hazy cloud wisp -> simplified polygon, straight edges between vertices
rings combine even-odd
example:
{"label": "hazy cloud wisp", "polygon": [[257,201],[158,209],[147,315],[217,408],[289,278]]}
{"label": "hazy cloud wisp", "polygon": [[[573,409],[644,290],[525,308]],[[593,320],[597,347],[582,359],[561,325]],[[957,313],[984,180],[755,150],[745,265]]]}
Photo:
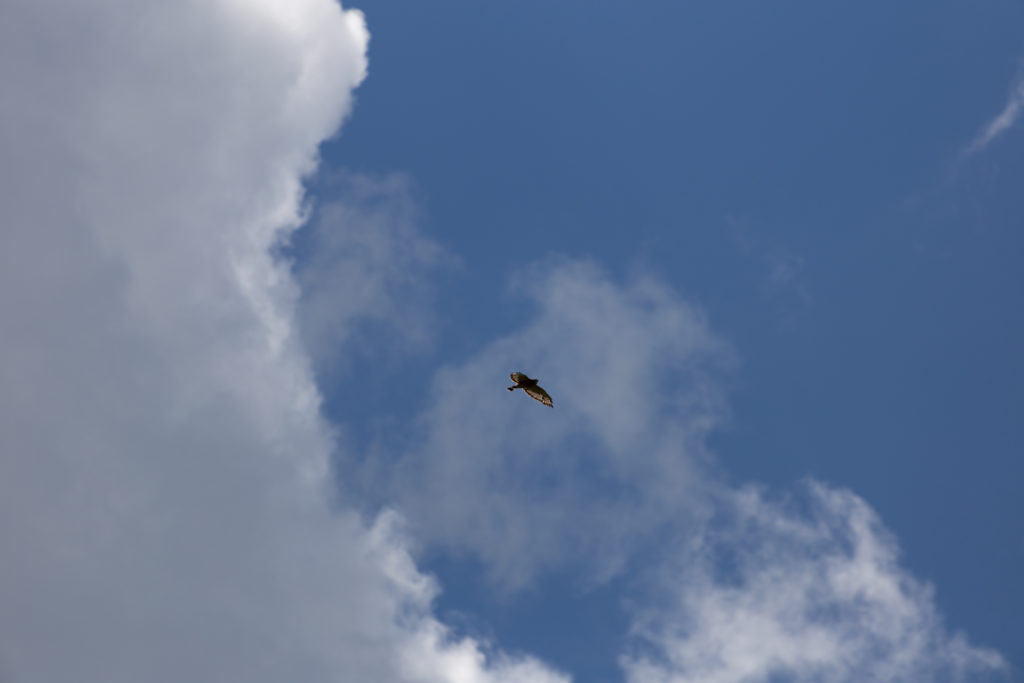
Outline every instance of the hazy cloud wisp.
{"label": "hazy cloud wisp", "polygon": [[[596,581],[618,574],[635,551],[660,541],[665,533],[682,533],[687,519],[700,517],[705,483],[705,436],[722,418],[725,408],[717,376],[733,362],[728,345],[712,334],[701,311],[652,277],[639,277],[619,285],[595,265],[566,259],[536,264],[525,272],[516,287],[536,305],[536,316],[520,328],[486,346],[467,361],[439,369],[428,390],[429,406],[408,432],[403,453],[385,449],[368,467],[378,476],[369,478],[365,491],[397,505],[411,518],[416,536],[453,550],[475,552],[495,580],[507,588],[522,586],[550,570],[573,567]],[[555,400],[555,411],[539,412],[533,403],[503,390],[510,370],[524,370],[540,378]],[[366,463],[349,463],[349,468],[366,469]]]}
{"label": "hazy cloud wisp", "polygon": [[998,137],[1015,125],[1024,109],[1024,77],[1020,77],[1013,85],[1006,104],[1001,112],[990,122],[986,125],[978,135],[968,146],[965,150],[964,154],[973,154],[984,150]]}
{"label": "hazy cloud wisp", "polygon": [[[429,345],[433,331],[431,274],[454,264],[454,258],[417,228],[421,213],[413,194],[413,183],[408,177],[398,174],[380,177],[347,172],[333,175],[321,183],[330,197],[315,207],[309,222],[296,237],[295,277],[302,293],[296,310],[299,329],[318,371],[329,377],[337,377],[349,359],[386,354],[394,355]],[[370,334],[370,328],[378,328],[377,334]]]}

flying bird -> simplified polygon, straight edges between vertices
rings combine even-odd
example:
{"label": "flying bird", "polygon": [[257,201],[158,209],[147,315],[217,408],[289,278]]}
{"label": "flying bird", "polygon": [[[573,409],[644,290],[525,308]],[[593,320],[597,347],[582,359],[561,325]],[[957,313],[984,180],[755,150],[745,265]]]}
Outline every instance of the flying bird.
{"label": "flying bird", "polygon": [[511,392],[518,388],[523,390],[532,398],[540,402],[549,407],[553,407],[553,403],[551,397],[543,388],[538,385],[538,379],[529,378],[526,374],[518,372],[511,372],[510,377],[515,384],[507,389]]}

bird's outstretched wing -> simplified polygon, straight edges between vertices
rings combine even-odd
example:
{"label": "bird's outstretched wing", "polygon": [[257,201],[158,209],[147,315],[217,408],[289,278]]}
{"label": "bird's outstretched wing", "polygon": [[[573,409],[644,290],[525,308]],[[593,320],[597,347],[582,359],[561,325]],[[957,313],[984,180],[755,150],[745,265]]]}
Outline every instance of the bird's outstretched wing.
{"label": "bird's outstretched wing", "polygon": [[528,380],[528,376],[523,373],[519,372],[513,372],[509,375],[512,381],[518,384]]}
{"label": "bird's outstretched wing", "polygon": [[541,387],[536,385],[529,387],[525,387],[524,390],[530,397],[540,402],[549,407],[553,407],[553,403],[549,394]]}

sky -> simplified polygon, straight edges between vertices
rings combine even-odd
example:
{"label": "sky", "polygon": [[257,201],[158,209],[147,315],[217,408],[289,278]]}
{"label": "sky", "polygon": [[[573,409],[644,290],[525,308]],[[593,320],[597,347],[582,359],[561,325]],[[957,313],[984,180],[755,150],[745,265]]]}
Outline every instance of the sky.
{"label": "sky", "polygon": [[[0,208],[0,548],[0,682],[377,681],[388,683],[728,683],[1024,681],[1024,501],[1015,488],[1022,475],[1024,229],[1024,5],[1007,0],[843,4],[828,2],[464,2],[279,0],[10,2],[0,3]],[[538,378],[554,399],[553,410],[505,388],[514,369]]]}

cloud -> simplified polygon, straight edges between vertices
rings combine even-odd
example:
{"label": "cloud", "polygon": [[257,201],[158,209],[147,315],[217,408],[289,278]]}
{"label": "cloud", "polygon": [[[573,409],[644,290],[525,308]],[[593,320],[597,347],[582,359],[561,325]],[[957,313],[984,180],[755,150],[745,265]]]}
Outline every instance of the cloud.
{"label": "cloud", "polygon": [[[591,263],[558,259],[531,266],[517,277],[517,290],[532,301],[536,310],[523,326],[491,343],[466,362],[440,369],[428,393],[432,399],[400,456],[383,454],[369,486],[406,512],[415,535],[430,547],[477,558],[500,588],[513,591],[554,571],[568,572],[591,584],[628,572],[633,630],[621,667],[630,683],[776,681],[922,681],[977,680],[978,675],[1006,673],[1003,657],[946,631],[930,588],[899,565],[899,547],[867,504],[853,494],[814,483],[790,503],[771,502],[755,487],[734,488],[719,472],[704,443],[709,431],[728,419],[721,391],[736,354],[712,332],[702,312],[654,277],[615,280]],[[498,389],[497,369],[523,369],[539,377],[556,401],[553,412]]]}
{"label": "cloud", "polygon": [[[432,613],[439,585],[416,568],[396,505],[410,514],[416,541],[479,554],[496,580],[514,587],[555,568],[570,568],[599,581],[700,537],[766,569],[807,579],[792,586],[750,568],[727,582],[709,566],[703,580],[707,600],[671,585],[656,597],[680,608],[666,615],[638,610],[638,630],[664,656],[627,659],[631,675],[679,675],[691,639],[724,642],[711,616],[738,604],[759,624],[782,620],[769,588],[803,596],[806,581],[834,593],[827,606],[866,602],[866,643],[907,643],[907,653],[933,652],[948,670],[996,664],[998,658],[943,634],[926,590],[892,565],[892,546],[857,506],[824,494],[817,522],[794,517],[756,497],[737,497],[737,517],[764,535],[750,550],[714,525],[728,491],[704,445],[708,432],[727,418],[721,383],[734,357],[698,309],[654,277],[612,278],[591,263],[552,260],[521,272],[517,288],[536,308],[528,323],[435,375],[431,404],[380,470],[352,468],[363,480],[381,483],[381,512],[368,522],[334,494],[328,464],[335,430],[319,416],[319,396],[295,316],[303,315],[305,335],[347,343],[353,324],[403,318],[413,287],[396,264],[429,269],[434,247],[407,230],[402,183],[386,181],[322,209],[311,231],[324,259],[297,271],[311,298],[303,304],[292,270],[270,253],[303,222],[303,179],[316,168],[316,145],[334,133],[366,71],[367,32],[361,17],[329,0],[167,3],[97,0],[55,10],[43,2],[13,5],[0,26],[0,76],[3,80],[0,287],[0,532],[0,676],[6,680],[161,681],[195,680],[552,683],[567,678],[530,656],[510,656],[482,639],[456,638]],[[513,367],[539,374],[556,399],[555,412],[496,388]],[[874,653],[825,635],[815,642],[840,663],[811,662],[827,673],[869,666]],[[341,315],[301,307],[340,290]],[[822,551],[819,560],[806,559],[791,548],[804,539]],[[746,652],[732,647],[727,667],[745,666]],[[847,530],[845,546],[818,528]],[[369,266],[352,282],[344,279],[357,262]],[[903,671],[890,652],[883,671]],[[358,284],[373,283],[369,296],[359,299]]]}
{"label": "cloud", "polygon": [[[397,457],[390,443],[375,461],[343,465],[342,480],[364,480],[363,491],[397,505],[413,521],[414,534],[434,546],[479,555],[496,583],[515,589],[550,570],[573,568],[598,581],[619,573],[634,554],[662,542],[667,534],[684,533],[687,519],[699,517],[708,476],[705,437],[726,416],[720,379],[734,360],[729,346],[711,332],[702,312],[654,278],[641,275],[619,284],[592,263],[555,259],[526,268],[517,278],[516,290],[534,304],[536,314],[522,327],[487,345],[469,360],[440,369],[428,389],[430,404],[407,435]],[[539,377],[554,399],[555,410],[539,411],[537,404],[502,390],[514,369]]]}
{"label": "cloud", "polygon": [[948,634],[935,607],[932,590],[899,566],[897,544],[865,502],[852,493],[811,482],[799,504],[784,505],[766,500],[762,492],[748,487],[729,494],[720,520],[681,549],[673,567],[663,573],[657,589],[662,601],[637,613],[636,637],[650,649],[622,659],[630,683],[721,683],[739,681],[901,681],[978,680],[980,675],[1005,672],[1006,662],[995,652],[970,645],[962,634]]}
{"label": "cloud", "polygon": [[433,330],[431,274],[454,263],[455,259],[418,230],[419,213],[410,178],[397,174],[377,178],[348,172],[337,174],[326,184],[332,198],[318,205],[311,220],[296,237],[295,277],[302,291],[296,311],[300,332],[318,370],[327,374],[353,356],[412,350],[429,343]]}
{"label": "cloud", "polygon": [[[398,642],[393,655],[398,675],[396,680],[435,683],[568,683],[569,677],[556,673],[532,657],[511,657],[469,638],[453,640],[447,628],[430,614],[430,607],[438,589],[432,580],[419,573],[405,548],[410,544],[402,534],[400,518],[389,511],[379,516],[369,535],[371,552],[377,555],[376,566],[383,568],[383,573],[395,591],[398,608],[391,611],[401,614],[399,621],[403,628],[399,637],[390,639]],[[380,672],[369,672],[370,679],[354,678],[350,680],[379,680]]]}
{"label": "cloud", "polygon": [[101,0],[57,7],[51,3],[14,3],[0,22],[0,79],[4,81],[0,198],[5,226],[0,240],[0,548],[0,677],[5,680],[150,681],[559,681],[565,678],[527,657],[510,658],[483,642],[455,639],[430,613],[437,586],[414,567],[393,514],[367,523],[331,496],[327,465],[333,429],[318,416],[319,396],[293,322],[298,291],[286,264],[274,261],[269,249],[302,222],[302,178],[315,169],[317,144],[333,134],[351,104],[351,90],[365,77],[367,34],[361,15],[327,0],[165,3]]}
{"label": "cloud", "polygon": [[971,154],[979,152],[988,147],[990,143],[1014,125],[1024,110],[1024,78],[1018,78],[1011,89],[1006,104],[1001,112],[991,121],[987,124],[965,150],[964,154]]}

